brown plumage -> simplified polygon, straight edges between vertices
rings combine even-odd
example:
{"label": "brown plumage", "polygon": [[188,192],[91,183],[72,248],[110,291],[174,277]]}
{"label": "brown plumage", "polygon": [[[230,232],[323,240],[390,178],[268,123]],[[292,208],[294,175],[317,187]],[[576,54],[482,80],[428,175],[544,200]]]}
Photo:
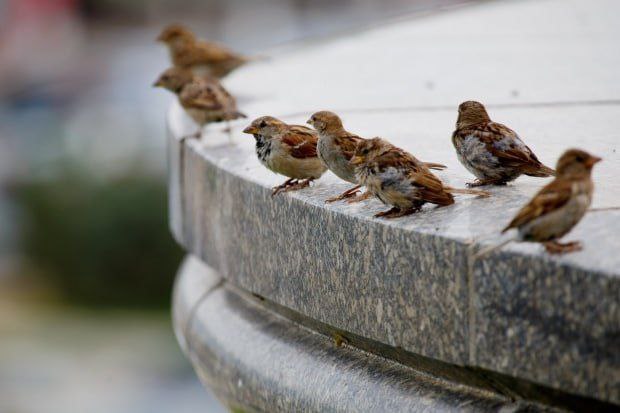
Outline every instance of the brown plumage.
{"label": "brown plumage", "polygon": [[249,61],[249,59],[233,52],[227,48],[217,43],[196,39],[193,33],[185,27],[177,24],[166,26],[156,40],[167,44],[172,62],[175,66],[190,69],[195,75],[207,75],[219,78],[224,77],[232,71]]}
{"label": "brown plumage", "polygon": [[[319,134],[318,153],[319,157],[334,174],[345,181],[355,184],[356,186],[333,198],[328,199],[327,202],[331,202],[355,196],[361,186],[355,172],[355,166],[349,163],[360,143],[365,141],[365,139],[344,129],[341,119],[335,113],[327,111],[321,111],[313,114],[307,122],[315,128]],[[437,163],[426,163],[427,168],[437,169],[445,169],[445,166]],[[354,201],[368,198],[369,192],[357,198]]]}
{"label": "brown plumage", "polygon": [[317,156],[317,146],[318,136],[314,130],[300,125],[289,125],[271,116],[264,116],[254,120],[249,126],[244,129],[244,133],[252,134],[256,140],[256,153],[261,163],[272,171],[290,178],[284,183],[273,188],[272,196],[282,191],[289,191],[303,188],[309,186],[310,182],[320,177],[327,169]]}
{"label": "brown plumage", "polygon": [[572,149],[565,152],[557,162],[557,177],[550,183],[544,187],[522,208],[508,225],[501,232],[505,232],[513,228],[518,230],[518,240],[542,242],[549,253],[562,253],[574,251],[581,249],[580,243],[576,242],[561,244],[557,240],[569,232],[582,218],[591,204],[594,187],[591,177],[591,172],[593,165],[602,160],[582,150]]}
{"label": "brown plumage", "polygon": [[432,173],[426,165],[409,153],[380,138],[375,138],[361,142],[357,147],[351,163],[356,169],[356,175],[359,182],[384,203],[393,206],[390,210],[376,214],[376,217],[394,218],[418,212],[424,203],[431,203],[441,206],[446,206],[454,203],[453,193],[465,193],[484,196],[489,196],[485,191],[455,189],[444,185],[440,179]]}
{"label": "brown plumage", "polygon": [[555,175],[555,171],[541,163],[531,149],[525,145],[514,131],[502,124],[492,121],[481,103],[473,101],[468,101],[460,105],[456,128],[452,136],[452,141],[455,148],[460,162],[473,174],[479,179],[468,186],[493,185],[501,185],[513,180],[523,174],[538,177],[546,177]]}
{"label": "brown plumage", "polygon": [[197,124],[201,127],[209,123],[227,121],[245,117],[245,115],[237,110],[235,99],[221,84],[217,79],[193,75],[191,71],[181,68],[175,67],[167,70],[159,77],[153,86],[166,88],[177,95],[181,105]]}

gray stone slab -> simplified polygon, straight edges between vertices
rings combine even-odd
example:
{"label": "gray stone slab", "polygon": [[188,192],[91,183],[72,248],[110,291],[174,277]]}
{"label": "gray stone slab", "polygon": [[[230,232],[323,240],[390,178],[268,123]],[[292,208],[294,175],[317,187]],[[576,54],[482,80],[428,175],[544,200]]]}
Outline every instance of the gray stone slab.
{"label": "gray stone slab", "polygon": [[[201,379],[228,407],[246,411],[283,412],[299,411],[310,412],[336,412],[355,411],[376,412],[523,411],[548,411],[543,406],[522,402],[514,402],[508,398],[495,393],[440,379],[346,345],[337,347],[332,339],[302,327],[268,310],[257,300],[225,284],[218,284],[198,305],[189,327],[183,327],[187,339],[191,344],[188,354]],[[188,260],[181,271],[175,290],[195,290],[192,280],[198,278],[211,279],[211,284],[218,282],[217,274],[195,260]],[[176,327],[183,324],[183,320],[174,319]]]}
{"label": "gray stone slab", "polygon": [[[376,220],[371,215],[385,208],[376,199],[354,205],[324,204],[324,200],[349,186],[328,173],[310,189],[271,198],[269,188],[285,180],[261,167],[253,152],[253,138],[240,132],[245,123],[234,122],[231,142],[220,125],[208,126],[201,141],[187,141],[177,153],[174,140],[196,129],[176,104],[169,115],[171,157],[183,157],[171,163],[171,227],[185,248],[218,270],[230,282],[325,324],[420,355],[458,365],[483,368],[580,395],[620,403],[620,366],[617,348],[620,335],[620,236],[620,211],[589,213],[568,237],[584,241],[585,251],[561,257],[548,257],[537,244],[512,244],[468,268],[469,246],[489,245],[518,209],[548,180],[523,177],[506,187],[491,189],[493,199],[459,197],[455,206],[425,209],[420,214],[392,221]],[[620,113],[620,55],[615,44],[620,28],[611,16],[620,5],[610,1],[587,2],[548,0],[492,3],[412,22],[401,22],[356,35],[289,50],[269,61],[247,66],[225,81],[240,98],[241,108],[251,118],[269,113],[290,122],[303,123],[314,110],[338,109],[348,129],[367,137],[380,135],[425,160],[445,163],[449,169],[438,174],[454,187],[473,179],[457,161],[450,140],[459,101],[475,98],[487,103],[492,118],[513,127],[546,164],[551,164],[569,146],[582,146],[605,159],[594,171],[596,187],[594,207],[619,206],[620,143],[615,125]]]}

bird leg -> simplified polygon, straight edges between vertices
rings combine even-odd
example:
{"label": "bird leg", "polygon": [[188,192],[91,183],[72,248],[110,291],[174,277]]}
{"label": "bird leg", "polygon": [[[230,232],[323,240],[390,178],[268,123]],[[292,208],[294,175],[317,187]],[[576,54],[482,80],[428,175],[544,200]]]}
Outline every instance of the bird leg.
{"label": "bird leg", "polygon": [[356,185],[355,187],[351,188],[340,195],[335,197],[329,198],[324,202],[329,203],[341,200],[355,196],[359,191],[361,187],[361,185]]}
{"label": "bird leg", "polygon": [[369,191],[367,191],[362,194],[346,201],[348,202],[346,203],[351,204],[356,203],[371,198],[373,194]]}
{"label": "bird leg", "polygon": [[574,241],[565,243],[561,243],[557,241],[549,241],[543,243],[547,252],[551,254],[561,254],[579,251],[582,250],[582,244],[578,241]]}
{"label": "bird leg", "polygon": [[375,214],[374,217],[381,217],[390,219],[391,218],[396,218],[412,214],[419,211],[421,209],[419,208],[415,208],[401,209],[397,207],[394,207],[389,210]]}
{"label": "bird leg", "polygon": [[301,180],[296,182],[296,183],[290,185],[283,190],[283,192],[287,192],[301,189],[309,186],[311,184],[309,183],[313,181],[313,177],[309,179]]}
{"label": "bird leg", "polygon": [[297,179],[291,178],[287,180],[282,184],[273,188],[271,196],[273,197],[274,196],[288,187],[297,183]]}
{"label": "bird leg", "polygon": [[473,187],[483,186],[490,185],[506,185],[506,182],[498,179],[477,179],[473,182],[467,183],[466,186],[470,188]]}

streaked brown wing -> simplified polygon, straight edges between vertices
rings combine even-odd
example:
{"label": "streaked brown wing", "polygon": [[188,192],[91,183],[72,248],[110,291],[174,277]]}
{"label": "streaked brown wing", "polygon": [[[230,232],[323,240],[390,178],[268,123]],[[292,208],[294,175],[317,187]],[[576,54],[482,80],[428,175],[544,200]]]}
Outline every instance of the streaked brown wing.
{"label": "streaked brown wing", "polygon": [[[525,145],[521,146],[516,143],[520,140],[518,136],[514,131],[502,124],[494,122],[489,122],[481,128],[476,131],[481,141],[485,143],[488,151],[496,157],[504,165],[513,167],[526,166],[532,166],[536,167],[540,166],[540,162],[530,148]],[[503,145],[510,145],[506,148],[502,148],[498,147],[498,143],[504,139]],[[509,142],[511,138],[514,142]]]}
{"label": "streaked brown wing", "polygon": [[335,141],[337,145],[339,145],[344,156],[349,161],[353,156],[357,147],[358,143],[364,139],[356,135],[351,134],[347,134],[336,137]]}
{"label": "streaked brown wing", "polygon": [[194,81],[184,87],[179,97],[183,106],[200,109],[211,110],[222,110],[224,107],[217,97],[212,88],[207,87],[206,83],[197,81]]}
{"label": "streaked brown wing", "polygon": [[290,147],[290,152],[293,157],[300,159],[313,157],[317,157],[317,137],[315,132],[308,128],[301,126],[291,126],[288,132],[283,136],[282,141],[284,144]]}
{"label": "streaked brown wing", "polygon": [[522,208],[508,225],[502,232],[504,232],[512,228],[517,228],[522,226],[541,216],[557,209],[563,206],[570,200],[572,193],[572,185],[570,181],[560,180],[556,179],[544,187]]}

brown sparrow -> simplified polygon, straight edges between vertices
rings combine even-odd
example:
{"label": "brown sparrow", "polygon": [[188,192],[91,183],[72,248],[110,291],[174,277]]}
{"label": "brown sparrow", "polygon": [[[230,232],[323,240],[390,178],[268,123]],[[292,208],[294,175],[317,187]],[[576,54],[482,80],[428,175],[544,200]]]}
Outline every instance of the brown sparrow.
{"label": "brown sparrow", "polygon": [[[155,87],[163,87],[176,94],[181,105],[189,115],[201,128],[208,123],[227,121],[247,117],[237,110],[235,98],[230,95],[217,79],[213,78],[195,76],[187,69],[173,67],[163,72],[154,84]],[[191,137],[200,137],[200,130],[198,132]]]}
{"label": "brown sparrow", "polygon": [[175,66],[187,68],[191,69],[196,75],[207,75],[219,78],[223,77],[250,60],[247,58],[233,52],[223,46],[213,42],[198,40],[190,30],[181,25],[174,24],[166,27],[157,38],[158,41],[165,43],[168,47],[172,61]]}
{"label": "brown sparrow", "polygon": [[414,213],[420,210],[423,204],[431,203],[441,206],[451,205],[455,202],[452,194],[456,193],[488,196],[489,194],[483,191],[468,189],[457,189],[445,186],[439,178],[434,175],[426,165],[407,152],[380,138],[374,138],[360,142],[350,163],[354,166],[358,182],[364,186],[385,204],[393,206],[390,210],[376,214],[375,217],[395,218]]}
{"label": "brown sparrow", "polygon": [[507,240],[498,245],[488,249],[476,255],[482,255],[505,244],[514,240],[520,241],[541,242],[549,253],[564,253],[582,250],[581,244],[577,241],[562,243],[556,241],[569,232],[583,217],[591,204],[594,187],[591,177],[592,166],[602,159],[579,149],[569,149],[559,159],[556,166],[557,176],[554,180],[544,187],[522,208],[508,225],[501,231],[504,233],[511,229],[517,229],[516,237]]}
{"label": "brown sparrow", "polygon": [[473,174],[478,178],[467,186],[502,185],[513,180],[523,174],[536,177],[546,177],[555,175],[555,171],[541,163],[531,149],[524,144],[516,133],[504,125],[492,121],[481,103],[474,101],[468,101],[461,104],[458,109],[458,117],[452,139],[459,161]]}
{"label": "brown sparrow", "polygon": [[286,192],[307,187],[313,179],[318,179],[327,169],[317,156],[317,145],[318,137],[315,131],[307,127],[296,125],[289,125],[271,116],[264,116],[254,120],[243,132],[253,135],[256,140],[256,153],[261,163],[272,171],[290,178],[282,184],[273,188],[272,196],[282,191]]}
{"label": "brown sparrow", "polygon": [[[345,130],[339,116],[332,112],[326,111],[321,111],[313,114],[307,122],[316,129],[319,135],[319,140],[317,148],[318,156],[333,173],[340,178],[356,185],[338,196],[329,199],[325,202],[331,202],[355,196],[361,187],[355,172],[355,166],[350,163],[358,145],[366,139],[360,137]],[[426,166],[433,169],[445,169],[445,165],[429,163]],[[357,198],[357,200],[367,199],[370,195],[370,191]]]}

